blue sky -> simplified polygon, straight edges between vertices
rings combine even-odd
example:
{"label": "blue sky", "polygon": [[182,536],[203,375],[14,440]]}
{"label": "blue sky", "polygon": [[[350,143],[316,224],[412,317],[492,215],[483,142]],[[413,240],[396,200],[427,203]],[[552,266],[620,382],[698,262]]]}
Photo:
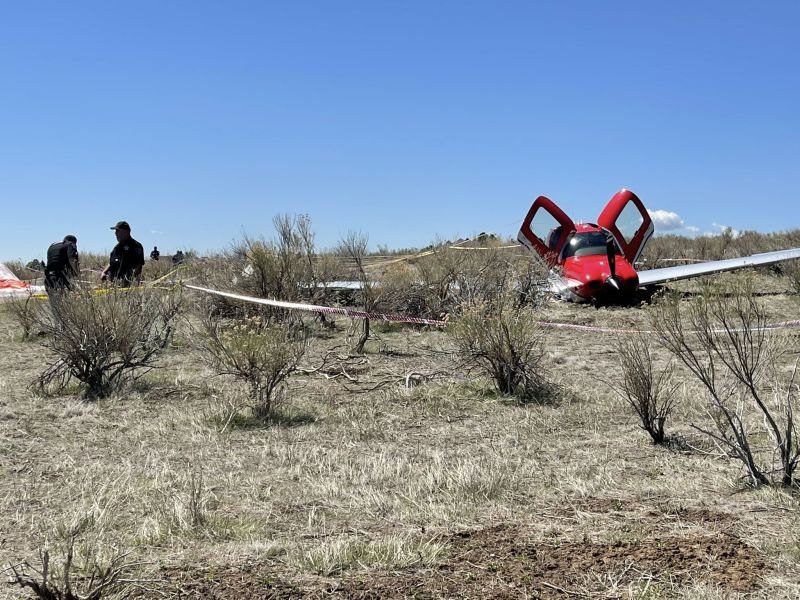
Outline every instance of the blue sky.
{"label": "blue sky", "polygon": [[272,217],[281,212],[310,214],[320,247],[331,246],[350,229],[368,233],[372,246],[423,246],[439,235],[450,239],[485,231],[514,236],[532,199],[548,194],[575,219],[592,220],[620,187],[633,189],[650,209],[676,213],[672,220],[703,234],[723,226],[770,231],[800,227],[797,192],[800,182],[799,2],[564,2],[380,1],[258,2],[151,1],[45,2],[0,3],[0,220],[0,259],[41,257],[50,242],[74,232],[82,250],[107,251],[115,244],[109,225],[126,218],[145,248],[219,250],[243,235],[272,235]]}

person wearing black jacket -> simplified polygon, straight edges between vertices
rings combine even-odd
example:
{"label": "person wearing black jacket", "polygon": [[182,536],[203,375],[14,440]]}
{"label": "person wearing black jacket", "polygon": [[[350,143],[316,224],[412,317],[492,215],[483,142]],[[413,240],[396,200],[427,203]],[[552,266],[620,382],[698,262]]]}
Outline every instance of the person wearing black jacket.
{"label": "person wearing black jacket", "polygon": [[73,280],[79,277],[79,257],[77,247],[77,238],[73,235],[66,235],[61,242],[56,242],[50,245],[47,252],[47,263],[45,269],[45,288],[49,295],[74,287]]}
{"label": "person wearing black jacket", "polygon": [[111,252],[109,264],[103,272],[101,279],[124,284],[140,283],[142,268],[145,262],[143,245],[132,238],[130,225],[125,221],[119,221],[113,227],[118,243]]}

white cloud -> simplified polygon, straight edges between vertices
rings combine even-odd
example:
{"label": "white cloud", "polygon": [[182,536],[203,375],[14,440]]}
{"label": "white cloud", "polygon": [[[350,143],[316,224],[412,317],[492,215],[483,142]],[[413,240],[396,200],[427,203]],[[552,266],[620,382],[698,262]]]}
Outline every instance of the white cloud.
{"label": "white cloud", "polygon": [[164,233],[164,232],[157,230],[151,229],[150,232],[151,234],[156,235],[160,235]]}
{"label": "white cloud", "polygon": [[650,210],[649,213],[654,223],[656,230],[663,232],[664,231],[671,231],[680,229],[684,227],[684,222],[677,213],[670,211],[657,209],[658,210]]}
{"label": "white cloud", "polygon": [[685,229],[689,232],[693,234],[697,234],[700,230],[700,228],[696,226],[690,225],[685,227]]}

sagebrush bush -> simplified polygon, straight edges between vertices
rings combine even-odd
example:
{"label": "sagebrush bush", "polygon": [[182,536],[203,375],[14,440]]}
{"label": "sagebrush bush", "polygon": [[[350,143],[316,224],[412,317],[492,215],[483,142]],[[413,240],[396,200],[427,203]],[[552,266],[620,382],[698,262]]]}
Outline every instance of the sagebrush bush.
{"label": "sagebrush bush", "polygon": [[140,288],[134,288],[128,291],[111,287],[101,291],[76,290],[62,292],[56,302],[50,302],[51,310],[39,311],[38,324],[44,333],[43,342],[54,354],[57,359],[37,379],[42,391],[55,382],[63,387],[72,377],[85,385],[85,395],[89,398],[102,398],[155,367],[156,360],[173,334],[174,322],[179,310],[181,298],[179,292]]}
{"label": "sagebrush bush", "polygon": [[255,417],[262,420],[268,420],[274,416],[274,411],[282,396],[287,379],[295,371],[306,350],[306,341],[298,338],[296,332],[286,324],[269,324],[259,316],[221,321],[210,314],[203,322],[204,328],[200,349],[207,364],[218,375],[227,375],[247,385],[251,409]]}
{"label": "sagebrush bush", "polygon": [[521,246],[516,247],[508,240],[485,238],[455,248],[446,243],[432,246],[428,252],[413,261],[414,270],[411,278],[417,282],[412,296],[419,307],[419,314],[433,318],[440,318],[447,313],[457,313],[461,304],[496,303],[499,298],[512,292],[521,300],[536,304],[541,294],[541,285],[546,279],[546,268]]}
{"label": "sagebrush bush", "polygon": [[492,303],[481,303],[467,306],[448,326],[447,331],[459,354],[469,367],[477,369],[492,379],[498,391],[505,395],[513,395],[525,401],[543,400],[549,388],[542,363],[545,350],[545,331],[539,323],[534,309],[529,306],[518,306],[510,298]]}
{"label": "sagebrush bush", "polygon": [[[329,302],[333,294],[326,285],[331,281],[342,278],[342,266],[332,254],[317,252],[309,218],[304,215],[278,215],[273,220],[275,235],[273,239],[255,238],[246,237],[225,253],[204,260],[202,264],[187,269],[187,274],[197,277],[200,284],[212,288],[263,298],[272,298],[288,301],[303,301],[321,304]],[[295,323],[300,320],[300,314],[283,309],[242,303],[215,296],[212,300],[215,312],[224,317],[240,318],[251,316],[259,316],[267,321]]]}
{"label": "sagebrush bush", "polygon": [[461,270],[461,264],[466,255],[450,250],[443,246],[438,246],[431,249],[431,253],[419,259],[414,263],[416,274],[420,280],[425,305],[427,309],[427,316],[435,318],[452,309],[457,300],[458,289],[454,286]]}

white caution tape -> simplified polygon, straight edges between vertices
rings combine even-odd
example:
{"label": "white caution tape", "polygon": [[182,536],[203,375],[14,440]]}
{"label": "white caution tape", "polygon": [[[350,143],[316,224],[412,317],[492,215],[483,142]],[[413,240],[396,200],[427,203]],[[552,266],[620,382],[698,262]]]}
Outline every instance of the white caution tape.
{"label": "white caution tape", "polygon": [[336,307],[290,302],[254,297],[215,290],[198,286],[183,284],[188,288],[207,293],[253,303],[261,304],[291,310],[297,310],[327,314],[338,314],[353,318],[367,318],[376,320],[438,326],[444,326],[448,322],[441,320],[427,319],[402,315],[379,313]]}

